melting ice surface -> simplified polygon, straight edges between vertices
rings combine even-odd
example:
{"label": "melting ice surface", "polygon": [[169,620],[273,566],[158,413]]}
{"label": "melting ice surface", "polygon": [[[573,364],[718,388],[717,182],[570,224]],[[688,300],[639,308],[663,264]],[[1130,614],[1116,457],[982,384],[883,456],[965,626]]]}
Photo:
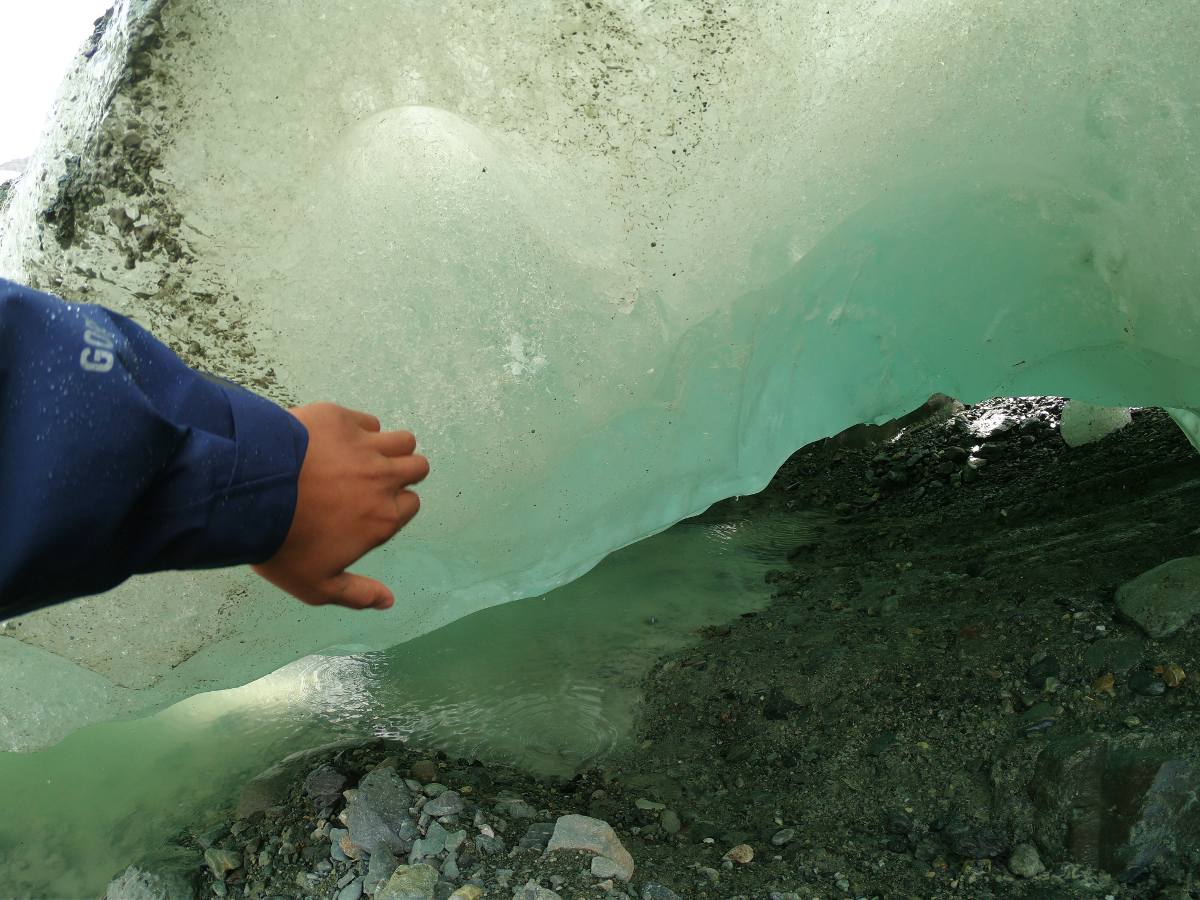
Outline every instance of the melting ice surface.
{"label": "melting ice surface", "polygon": [[181,829],[221,816],[243,782],[293,750],[351,736],[389,736],[483,760],[514,762],[540,773],[568,774],[628,740],[637,685],[655,658],[689,639],[696,628],[751,609],[765,601],[764,572],[807,537],[809,519],[789,512],[787,519],[735,519],[705,524],[685,523],[612,556],[587,576],[546,596],[492,608],[386,652],[337,657],[308,657],[241,688],[198,695],[148,718],[103,724],[81,730],[53,748],[29,754],[0,754],[0,781],[5,787],[5,809],[21,813],[0,818],[0,882],[5,896],[98,897],[115,872]]}
{"label": "melting ice surface", "polygon": [[[402,602],[384,619],[302,608],[240,572],[155,577],[23,620],[0,639],[0,710],[6,747],[43,746],[90,722],[152,711],[198,691],[234,687],[323,648],[392,646],[478,610],[568,583],[611,552],[729,495],[757,491],[790,452],[813,438],[908,410],[936,390],[969,400],[995,395],[1058,394],[1111,406],[1170,406],[1195,437],[1200,307],[1197,291],[1200,5],[1089,2],[962,4],[941,0],[895,2],[460,0],[448,3],[120,0],[97,53],[77,70],[30,172],[15,188],[0,235],[0,273],[72,287],[87,270],[89,294],[200,347],[223,374],[268,374],[288,398],[339,400],[415,430],[435,466],[418,522],[363,567],[393,584]],[[79,207],[76,243],[60,248],[37,215],[54,201],[66,155],[80,154],[84,174],[154,147],[152,202],[190,256],[176,261],[153,255],[126,270],[126,244],[105,210],[140,202],[109,178],[94,209]],[[156,54],[163,64],[153,78],[137,75]],[[211,329],[196,331],[214,297]]]}

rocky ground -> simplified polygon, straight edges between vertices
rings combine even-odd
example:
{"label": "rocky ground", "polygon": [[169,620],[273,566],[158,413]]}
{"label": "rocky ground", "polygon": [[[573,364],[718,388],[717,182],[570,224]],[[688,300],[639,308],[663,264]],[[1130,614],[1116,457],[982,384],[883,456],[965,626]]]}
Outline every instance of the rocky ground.
{"label": "rocky ground", "polygon": [[698,635],[694,645],[659,662],[647,677],[635,748],[569,780],[554,780],[389,743],[321,748],[291,757],[249,784],[223,825],[189,834],[113,881],[108,897],[299,897],[390,900],[502,898],[857,898],[861,897],[1200,898],[1191,887],[1200,857],[1200,697],[1197,691],[1200,565],[1165,561],[1200,555],[1200,459],[1162,411],[1136,411],[1130,426],[1093,444],[1069,449],[1059,433],[1060,400],[1040,397],[947,408],[899,433],[877,429],[808,447],[791,458],[765,493],[742,501],[741,508],[826,510],[819,538],[795,548],[786,566],[769,573],[777,592],[769,607]]}

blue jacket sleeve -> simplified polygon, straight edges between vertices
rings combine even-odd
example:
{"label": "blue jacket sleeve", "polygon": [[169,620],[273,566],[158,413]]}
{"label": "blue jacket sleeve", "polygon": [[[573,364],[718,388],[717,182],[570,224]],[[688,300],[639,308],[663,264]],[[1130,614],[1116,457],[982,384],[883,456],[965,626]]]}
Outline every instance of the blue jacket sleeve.
{"label": "blue jacket sleeve", "polygon": [[302,424],[282,408],[235,385],[195,372],[133,321],[97,306],[71,304],[0,279],[0,618],[73,597],[108,590],[132,574],[169,569],[217,567],[265,561],[280,547],[291,524],[308,436]]}

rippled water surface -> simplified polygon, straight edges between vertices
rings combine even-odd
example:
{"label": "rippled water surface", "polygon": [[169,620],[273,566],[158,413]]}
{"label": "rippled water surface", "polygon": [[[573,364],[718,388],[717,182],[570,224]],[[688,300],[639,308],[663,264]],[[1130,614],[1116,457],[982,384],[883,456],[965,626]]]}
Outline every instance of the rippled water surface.
{"label": "rippled water surface", "polygon": [[698,628],[762,604],[768,596],[762,574],[812,533],[808,519],[789,517],[687,522],[613,555],[585,577],[550,594],[486,610],[429,635],[383,652],[331,658],[309,657],[242,688],[196,696],[150,718],[90,727],[42,753],[0,755],[4,815],[0,817],[0,882],[3,896],[97,897],[114,872],[181,827],[219,816],[243,782],[287,753],[335,738],[372,735],[404,738],[486,760],[513,762],[542,773],[570,773],[629,738],[640,678],[658,656],[687,642]]}

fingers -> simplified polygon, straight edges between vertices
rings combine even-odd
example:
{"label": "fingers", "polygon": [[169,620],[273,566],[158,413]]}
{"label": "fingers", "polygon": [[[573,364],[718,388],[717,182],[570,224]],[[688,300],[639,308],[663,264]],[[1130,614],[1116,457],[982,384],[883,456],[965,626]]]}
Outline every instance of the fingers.
{"label": "fingers", "polygon": [[351,409],[345,408],[350,417],[361,427],[367,431],[378,432],[381,430],[381,424],[378,418],[370,414]]}
{"label": "fingers", "polygon": [[382,610],[390,608],[394,603],[394,595],[386,586],[375,580],[345,572],[326,578],[313,580],[309,577],[279,571],[272,565],[255,565],[254,569],[258,574],[276,586],[306,604],[314,606],[334,605],[357,610],[372,608]]}
{"label": "fingers", "polygon": [[397,515],[399,521],[397,531],[406,525],[418,514],[420,507],[420,499],[418,495],[410,491],[403,491],[396,497]]}
{"label": "fingers", "polygon": [[407,431],[389,431],[374,436],[371,440],[376,449],[386,456],[395,457],[410,455],[414,453],[416,446],[416,439],[412,433]]}
{"label": "fingers", "polygon": [[375,512],[346,547],[346,552],[342,559],[341,565],[350,565],[372,550],[387,543],[416,516],[420,508],[420,498],[412,491],[403,490],[393,493],[389,493],[379,496],[376,500]]}
{"label": "fingers", "polygon": [[372,608],[383,610],[391,607],[394,602],[394,595],[386,586],[376,580],[346,572],[344,572],[327,580],[320,588],[326,603],[357,610]]}
{"label": "fingers", "polygon": [[401,488],[421,482],[428,476],[430,469],[429,462],[424,456],[412,455],[395,458],[386,458],[382,460],[384,471],[389,478],[394,479],[396,486]]}

